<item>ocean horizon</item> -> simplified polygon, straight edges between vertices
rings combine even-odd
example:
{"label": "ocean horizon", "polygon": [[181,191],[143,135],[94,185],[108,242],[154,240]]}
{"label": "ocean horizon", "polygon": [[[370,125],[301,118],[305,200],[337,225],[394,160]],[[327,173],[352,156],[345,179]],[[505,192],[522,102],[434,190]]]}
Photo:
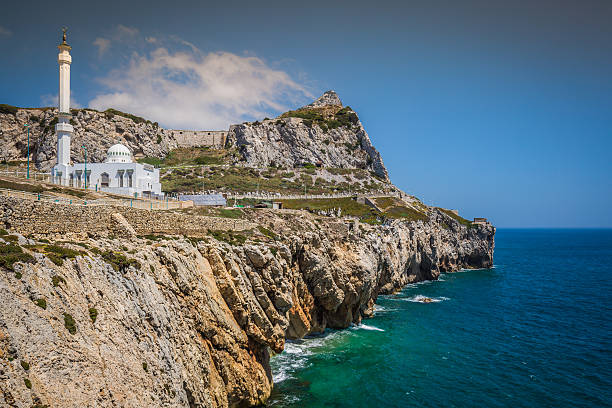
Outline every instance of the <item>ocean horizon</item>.
{"label": "ocean horizon", "polygon": [[439,280],[409,285],[396,295],[379,296],[374,317],[346,330],[327,330],[324,334],[297,341],[288,341],[284,352],[271,358],[275,387],[268,407],[379,407],[596,407],[609,406],[612,399],[612,301],[610,297],[612,290],[612,228],[505,228],[496,230],[495,267],[488,269],[442,274]]}

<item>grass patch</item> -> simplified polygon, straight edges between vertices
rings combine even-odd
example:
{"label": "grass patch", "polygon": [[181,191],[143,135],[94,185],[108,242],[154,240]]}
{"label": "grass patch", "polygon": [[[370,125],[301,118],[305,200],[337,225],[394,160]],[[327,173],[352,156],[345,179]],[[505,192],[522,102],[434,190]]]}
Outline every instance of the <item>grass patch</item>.
{"label": "grass patch", "polygon": [[436,207],[439,210],[453,219],[459,222],[460,224],[465,226],[469,228],[473,226],[473,223],[466,219],[454,213],[454,212],[447,209]]}
{"label": "grass patch", "polygon": [[260,225],[258,225],[257,229],[258,227],[259,232],[273,240],[277,240],[278,238],[277,234],[276,234],[272,231]]}
{"label": "grass patch", "polygon": [[242,218],[243,214],[243,212],[239,209],[218,209],[218,214],[220,217],[234,219],[238,219]]}
{"label": "grass patch", "polygon": [[231,231],[213,230],[208,230],[208,234],[214,238],[219,241],[226,242],[233,246],[242,245],[246,242],[247,238],[245,235],[239,234]]}
{"label": "grass patch", "polygon": [[138,162],[152,165],[158,168],[172,166],[198,165],[202,166],[219,165],[229,163],[235,152],[227,149],[212,149],[208,147],[195,147],[191,148],[178,148],[169,152],[167,156],[163,158],[153,157],[147,157],[139,159]]}
{"label": "grass patch", "polygon": [[319,199],[297,200],[281,200],[283,204],[283,208],[292,209],[302,209],[312,211],[326,211],[334,209],[341,209],[341,214],[344,215],[353,216],[361,218],[367,218],[377,214],[376,210],[364,204],[361,204],[351,198],[335,198],[331,199]]}
{"label": "grass patch", "polygon": [[76,323],[73,317],[69,314],[64,312],[63,317],[64,315],[64,321],[65,327],[68,331],[72,335],[76,334],[77,330]]}
{"label": "grass patch", "polygon": [[409,207],[401,206],[394,206],[386,210],[382,213],[388,218],[397,219],[401,219],[411,221],[421,221],[425,222],[429,219],[427,215],[421,212]]}

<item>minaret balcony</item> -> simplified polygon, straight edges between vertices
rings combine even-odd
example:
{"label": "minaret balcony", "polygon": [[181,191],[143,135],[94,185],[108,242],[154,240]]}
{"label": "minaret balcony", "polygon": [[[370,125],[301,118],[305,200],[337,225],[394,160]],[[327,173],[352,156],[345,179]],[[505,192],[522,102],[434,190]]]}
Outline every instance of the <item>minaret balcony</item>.
{"label": "minaret balcony", "polygon": [[56,124],[55,127],[56,132],[73,132],[74,130],[73,126],[71,124],[67,123],[60,122]]}

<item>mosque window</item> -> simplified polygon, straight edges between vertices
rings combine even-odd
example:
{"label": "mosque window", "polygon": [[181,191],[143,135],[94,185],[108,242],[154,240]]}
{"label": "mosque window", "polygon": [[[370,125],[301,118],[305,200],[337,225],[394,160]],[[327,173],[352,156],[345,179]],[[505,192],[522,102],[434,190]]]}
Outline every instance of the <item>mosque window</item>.
{"label": "mosque window", "polygon": [[109,175],[106,173],[102,173],[101,176],[101,186],[104,187],[109,187]]}

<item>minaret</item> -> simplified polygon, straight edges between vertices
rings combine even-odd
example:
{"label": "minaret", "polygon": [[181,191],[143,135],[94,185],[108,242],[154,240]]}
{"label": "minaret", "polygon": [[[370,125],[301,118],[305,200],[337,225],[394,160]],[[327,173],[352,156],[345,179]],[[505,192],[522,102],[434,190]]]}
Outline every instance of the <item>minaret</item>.
{"label": "minaret", "polygon": [[68,168],[70,165],[70,150],[71,136],[73,132],[73,127],[70,123],[71,116],[70,109],[70,71],[71,59],[70,52],[71,48],[66,41],[66,28],[63,28],[63,36],[62,43],[57,47],[60,51],[58,56],[59,70],[59,105],[58,122],[55,127],[57,136],[57,158],[56,175],[61,178],[60,183],[65,185],[68,178]]}

